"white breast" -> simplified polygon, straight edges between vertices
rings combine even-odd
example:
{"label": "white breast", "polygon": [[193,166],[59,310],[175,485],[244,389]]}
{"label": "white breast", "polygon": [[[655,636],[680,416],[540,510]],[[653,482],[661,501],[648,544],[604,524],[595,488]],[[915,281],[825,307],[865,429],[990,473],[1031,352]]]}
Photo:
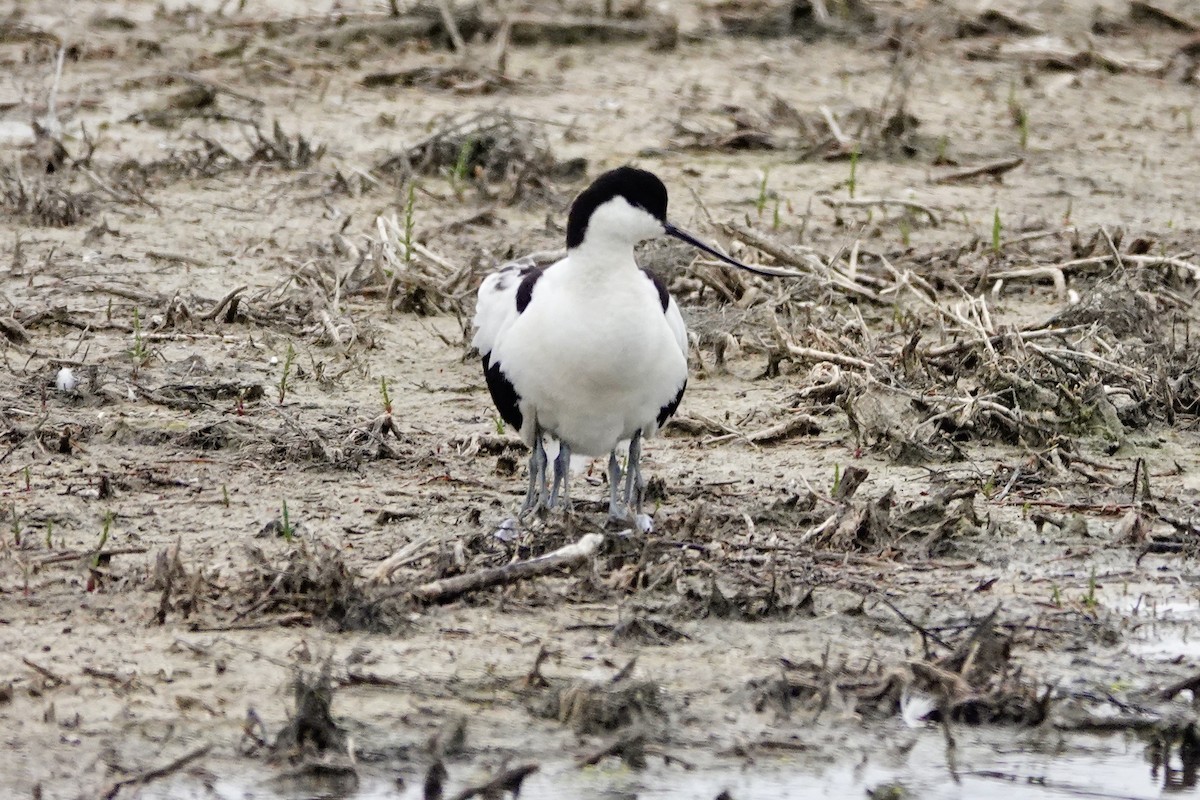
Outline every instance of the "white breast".
{"label": "white breast", "polygon": [[[576,453],[600,457],[641,429],[646,436],[655,432],[660,411],[677,397],[687,378],[686,331],[677,305],[671,300],[665,313],[659,295],[650,279],[631,262],[619,269],[586,270],[567,261],[548,268],[535,285],[530,304],[517,314],[513,287],[511,313],[486,303],[481,289],[475,344],[500,366],[518,394],[524,420],[521,433],[527,443],[532,443],[534,419],[543,430],[568,443]],[[492,292],[498,297],[505,280],[498,272]]]}

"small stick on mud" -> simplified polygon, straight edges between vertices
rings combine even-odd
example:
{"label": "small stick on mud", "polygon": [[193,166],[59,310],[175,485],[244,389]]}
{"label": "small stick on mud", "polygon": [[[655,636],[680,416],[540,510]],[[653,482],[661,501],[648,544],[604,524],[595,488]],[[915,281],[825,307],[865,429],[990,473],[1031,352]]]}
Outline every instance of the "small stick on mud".
{"label": "small stick on mud", "polygon": [[1170,700],[1176,695],[1183,691],[1189,690],[1196,694],[1200,693],[1200,674],[1196,674],[1176,682],[1160,690],[1159,695],[1162,700]]}
{"label": "small stick on mud", "polygon": [[222,93],[260,108],[266,104],[263,100],[241,92],[223,83],[191,73],[179,71],[170,71],[169,75],[174,78],[218,93]]}
{"label": "small stick on mud", "polygon": [[539,769],[539,765],[535,763],[527,763],[502,771],[485,784],[467,788],[454,795],[450,800],[468,800],[475,797],[481,797],[488,798],[501,797],[506,793],[510,793],[515,797],[519,796],[521,784],[526,777]]}
{"label": "small stick on mud", "polygon": [[246,285],[242,285],[232,290],[217,303],[211,310],[200,316],[201,320],[206,321],[216,319],[221,314],[223,310],[237,299],[240,294],[250,288]]}
{"label": "small stick on mud", "polygon": [[141,772],[129,778],[122,779],[113,783],[101,796],[106,800],[113,800],[124,786],[141,785],[174,773],[178,771],[193,761],[207,754],[212,748],[212,743],[206,743],[186,753],[165,765]]}
{"label": "small stick on mud", "polygon": [[936,211],[929,206],[913,201],[895,198],[872,198],[842,199],[827,197],[821,197],[822,202],[836,210],[842,208],[868,208],[878,206],[897,206],[912,211],[920,212],[928,217],[930,224],[936,227],[939,223],[939,217]]}
{"label": "small stick on mud", "polygon": [[468,56],[467,45],[460,31],[459,27],[449,6],[446,0],[438,0],[437,7],[451,41],[452,46],[456,53],[464,57]]}
{"label": "small stick on mud", "polygon": [[953,646],[935,633],[921,625],[913,620],[888,599],[876,593],[875,598],[890,609],[900,620],[911,627],[922,636],[923,641],[932,641],[949,650],[954,650]]}
{"label": "small stick on mud", "polygon": [[148,553],[149,548],[143,547],[131,547],[108,550],[98,552],[94,550],[83,552],[74,551],[41,558],[36,562],[38,566],[43,566],[60,563],[70,562],[87,558],[94,558],[98,555],[105,558],[121,555],[131,555]]}
{"label": "small stick on mud", "polygon": [[539,557],[469,574],[433,581],[414,588],[411,592],[412,597],[426,601],[437,601],[448,600],[469,592],[549,574],[565,567],[574,567],[587,562],[594,556],[604,539],[603,534],[589,533],[576,542]]}
{"label": "small stick on mud", "polygon": [[22,662],[29,667],[47,679],[52,681],[58,686],[66,685],[70,682],[66,678],[40,665],[26,657],[22,657]]}
{"label": "small stick on mud", "polygon": [[986,175],[998,180],[1007,172],[1025,163],[1023,157],[1015,157],[949,172],[936,178],[934,182],[940,184],[958,182]]}
{"label": "small stick on mud", "polygon": [[1183,17],[1144,0],[1131,0],[1129,13],[1130,19],[1136,22],[1150,22],[1161,25],[1170,29],[1194,33],[1200,31],[1200,26]]}
{"label": "small stick on mud", "polygon": [[198,267],[206,267],[210,265],[209,263],[197,258],[184,254],[167,251],[157,250],[145,250],[145,256],[152,259],[163,261],[182,263]]}
{"label": "small stick on mud", "polygon": [[641,731],[635,731],[620,736],[591,753],[578,759],[577,764],[581,768],[595,765],[607,757],[612,756],[617,756],[627,763],[640,763],[644,765],[645,759],[646,737],[645,733]]}

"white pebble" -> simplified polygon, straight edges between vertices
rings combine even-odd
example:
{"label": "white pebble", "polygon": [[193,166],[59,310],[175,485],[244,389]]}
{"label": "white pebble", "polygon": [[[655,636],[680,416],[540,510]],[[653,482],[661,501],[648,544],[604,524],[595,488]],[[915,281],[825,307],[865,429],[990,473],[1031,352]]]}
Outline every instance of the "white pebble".
{"label": "white pebble", "polygon": [[274,366],[278,364],[278,358],[275,356],[271,356],[269,360],[269,365]]}
{"label": "white pebble", "polygon": [[56,386],[59,391],[64,392],[71,392],[77,387],[78,382],[71,369],[67,367],[61,367],[56,376]]}
{"label": "white pebble", "polygon": [[503,542],[510,542],[519,537],[519,532],[516,519],[511,518],[507,518],[499,524],[499,525],[493,532],[493,536]]}

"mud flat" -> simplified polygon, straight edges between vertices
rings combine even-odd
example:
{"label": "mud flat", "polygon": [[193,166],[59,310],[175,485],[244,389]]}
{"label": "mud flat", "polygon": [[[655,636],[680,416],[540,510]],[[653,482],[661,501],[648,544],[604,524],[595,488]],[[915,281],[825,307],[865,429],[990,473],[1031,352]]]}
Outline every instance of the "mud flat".
{"label": "mud flat", "polygon": [[[16,797],[703,797],[1148,797],[1193,789],[1197,758],[1195,641],[1200,358],[1190,340],[1200,266],[1196,116],[1200,18],[1189,2],[849,3],[510,5],[246,2],[29,2],[0,17],[0,466],[0,795]],[[523,493],[525,453],[496,419],[468,340],[474,291],[485,272],[513,256],[559,249],[566,204],[599,171],[631,160],[660,174],[672,190],[672,216],[746,260],[797,271],[798,279],[750,279],[658,242],[642,250],[679,298],[692,332],[692,380],[678,419],[645,450],[655,528],[649,535],[604,529],[604,469],[577,475],[577,512],[497,531]],[[569,558],[531,578],[521,564],[564,548]]]}

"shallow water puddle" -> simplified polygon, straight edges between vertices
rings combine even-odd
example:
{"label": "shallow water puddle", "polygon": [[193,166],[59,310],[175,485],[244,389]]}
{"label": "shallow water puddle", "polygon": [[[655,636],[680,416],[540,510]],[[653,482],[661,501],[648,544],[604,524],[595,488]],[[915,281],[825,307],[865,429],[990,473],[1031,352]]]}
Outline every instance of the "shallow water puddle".
{"label": "shallow water puddle", "polygon": [[[939,800],[1021,798],[1158,798],[1164,796],[1199,796],[1194,775],[1185,775],[1177,763],[1165,773],[1151,764],[1145,743],[1134,736],[1074,736],[1062,738],[1052,731],[1033,740],[1011,730],[956,730],[955,764],[948,763],[944,735],[933,729],[917,732],[910,747],[880,742],[876,752],[843,752],[834,764],[816,762],[809,756],[759,760],[753,765],[722,764],[688,770],[656,764],[638,773],[622,767],[579,770],[569,763],[546,764],[522,785],[521,797],[536,800],[575,798],[582,800],[702,800],[726,792],[733,798],[835,798],[884,796],[889,786],[903,787],[903,796]],[[292,798],[337,798],[347,800],[420,800],[423,796],[421,774],[403,774],[403,785],[379,776],[364,776],[356,789],[344,794],[329,786],[283,787],[264,769],[215,781],[208,789],[185,775],[145,788],[140,797],[179,800],[216,797],[225,800]],[[458,782],[474,770],[452,764],[446,795],[453,796],[461,787]]]}
{"label": "shallow water puddle", "polygon": [[1200,656],[1200,597],[1185,588],[1160,595],[1142,594],[1125,596],[1115,603],[1105,604],[1130,618],[1131,634],[1127,641],[1128,650],[1132,653],[1156,659],[1195,658]]}

